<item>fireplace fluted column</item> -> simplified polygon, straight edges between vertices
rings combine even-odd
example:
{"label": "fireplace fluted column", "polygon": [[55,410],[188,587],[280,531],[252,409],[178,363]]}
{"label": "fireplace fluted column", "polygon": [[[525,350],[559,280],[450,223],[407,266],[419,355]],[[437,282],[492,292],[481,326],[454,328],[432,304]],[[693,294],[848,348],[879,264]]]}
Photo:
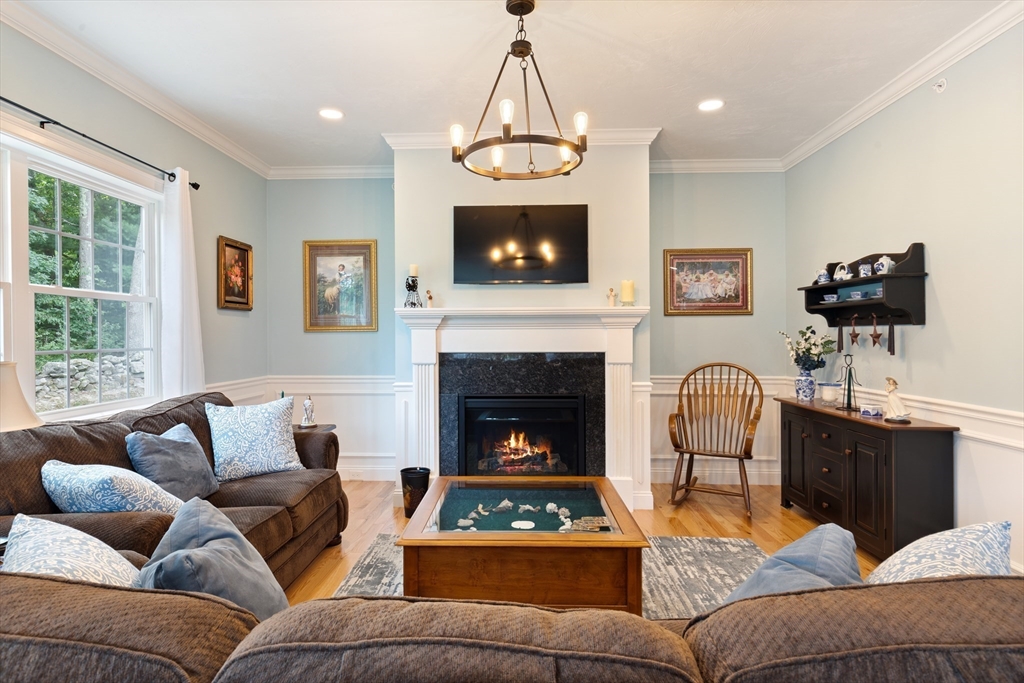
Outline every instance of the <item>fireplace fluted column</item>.
{"label": "fireplace fluted column", "polygon": [[407,458],[408,466],[429,467],[433,476],[439,475],[438,432],[438,378],[437,357],[438,349],[437,330],[444,315],[431,315],[405,321],[411,330],[413,393],[412,438]]}

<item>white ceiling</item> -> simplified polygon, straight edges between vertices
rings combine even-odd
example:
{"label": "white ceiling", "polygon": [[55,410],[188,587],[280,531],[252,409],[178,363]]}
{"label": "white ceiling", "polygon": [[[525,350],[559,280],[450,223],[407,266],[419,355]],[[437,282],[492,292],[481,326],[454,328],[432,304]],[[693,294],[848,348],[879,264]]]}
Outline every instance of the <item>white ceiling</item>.
{"label": "white ceiling", "polygon": [[[515,19],[505,12],[503,0],[448,1],[305,1],[29,0],[20,4],[73,39],[134,76],[271,167],[390,165],[393,155],[381,133],[441,133],[456,121],[472,131],[515,28]],[[571,130],[574,111],[587,110],[592,128],[663,128],[651,149],[652,159],[781,159],[997,6],[1000,0],[772,1],[699,1],[677,2],[542,0],[525,24],[562,127]],[[519,71],[511,62],[495,98],[522,95]],[[534,128],[552,129],[535,81],[530,82]],[[696,103],[711,96],[726,100],[726,108],[711,115],[697,111]],[[327,105],[346,112],[342,122],[323,121],[316,112]]]}

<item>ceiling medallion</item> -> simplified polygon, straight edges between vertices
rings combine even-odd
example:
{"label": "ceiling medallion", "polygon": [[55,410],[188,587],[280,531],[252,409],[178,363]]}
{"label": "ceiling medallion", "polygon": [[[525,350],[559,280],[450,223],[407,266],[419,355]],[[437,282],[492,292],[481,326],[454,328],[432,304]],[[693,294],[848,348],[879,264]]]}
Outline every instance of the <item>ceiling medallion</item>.
{"label": "ceiling medallion", "polygon": [[[531,42],[526,40],[523,17],[535,9],[535,0],[506,0],[506,11],[519,18],[517,34],[505,57],[486,103],[472,141],[467,147],[462,147],[464,131],[460,124],[451,126],[452,161],[461,164],[471,172],[494,179],[525,180],[546,178],[568,174],[582,163],[582,156],[587,150],[586,136],[588,120],[587,113],[579,112],[573,117],[578,140],[574,143],[564,138],[537,64]],[[511,99],[505,99],[497,104],[502,125],[500,136],[477,139],[505,67],[510,57],[518,58],[522,73],[526,126],[526,134],[512,134],[512,122],[515,105]],[[532,63],[559,137],[532,133],[527,82],[527,71]],[[504,146],[526,145],[528,154],[528,162],[525,172],[503,170]],[[538,170],[534,160],[534,146],[553,147],[558,151],[559,166]],[[470,162],[471,155],[487,148],[491,148],[491,163],[489,168]]]}

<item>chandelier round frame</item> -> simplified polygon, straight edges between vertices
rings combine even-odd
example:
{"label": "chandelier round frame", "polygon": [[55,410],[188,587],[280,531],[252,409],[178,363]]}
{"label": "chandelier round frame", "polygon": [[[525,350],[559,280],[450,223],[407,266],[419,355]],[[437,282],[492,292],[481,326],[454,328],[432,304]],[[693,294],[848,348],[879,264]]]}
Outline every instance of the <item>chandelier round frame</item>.
{"label": "chandelier round frame", "polygon": [[[461,146],[461,126],[452,126],[452,160],[473,173],[496,180],[531,180],[566,175],[580,166],[587,148],[585,122],[582,130],[577,126],[577,142],[565,139],[539,69],[531,43],[527,39],[522,17],[535,10],[535,0],[506,0],[506,10],[511,14],[518,17],[518,31],[505,56],[485,106],[471,143],[465,147]],[[519,58],[523,77],[523,89],[525,105],[526,134],[513,134],[511,120],[502,123],[502,135],[479,139],[480,130],[486,117],[501,77],[510,57]],[[498,166],[486,167],[472,163],[469,158],[475,153],[485,149],[513,145],[527,145],[529,161],[526,172],[507,171]],[[527,69],[532,64],[559,136],[533,133],[530,115]],[[557,167],[537,170],[533,157],[533,145],[541,145],[569,151],[570,158]],[[457,140],[455,128],[459,128]]]}

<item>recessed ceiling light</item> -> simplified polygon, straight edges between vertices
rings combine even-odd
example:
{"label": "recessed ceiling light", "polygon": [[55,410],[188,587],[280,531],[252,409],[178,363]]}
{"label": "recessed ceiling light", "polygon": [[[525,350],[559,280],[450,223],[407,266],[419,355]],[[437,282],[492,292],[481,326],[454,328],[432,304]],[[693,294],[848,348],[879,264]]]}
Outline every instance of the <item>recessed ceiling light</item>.
{"label": "recessed ceiling light", "polygon": [[699,110],[707,112],[714,111],[721,109],[724,105],[724,101],[717,99],[711,99],[700,102],[698,106]]}
{"label": "recessed ceiling light", "polygon": [[343,112],[337,109],[329,108],[324,108],[319,111],[319,115],[325,119],[334,120],[339,120],[343,118]]}

